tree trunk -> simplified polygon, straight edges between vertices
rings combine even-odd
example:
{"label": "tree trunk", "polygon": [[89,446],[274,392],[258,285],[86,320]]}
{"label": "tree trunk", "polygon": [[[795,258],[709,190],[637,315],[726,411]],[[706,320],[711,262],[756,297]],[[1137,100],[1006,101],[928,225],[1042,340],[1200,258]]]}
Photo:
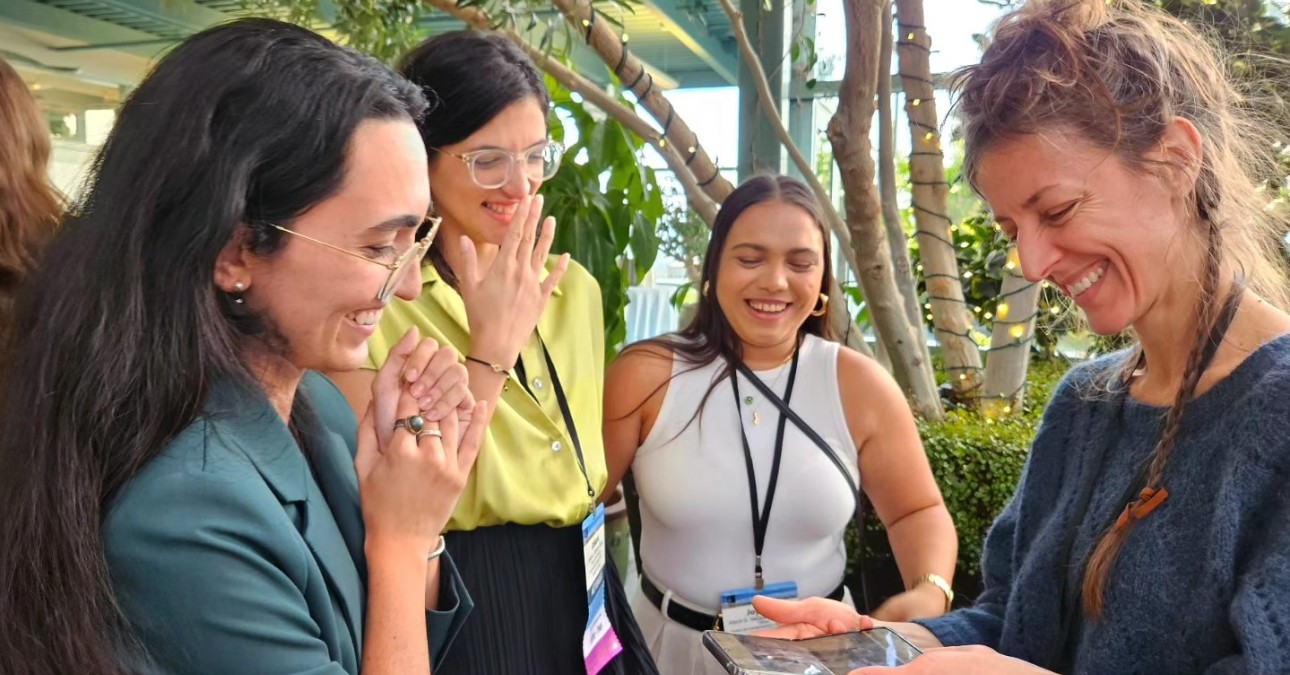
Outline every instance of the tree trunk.
{"label": "tree trunk", "polygon": [[848,40],[845,70],[840,89],[838,110],[828,125],[828,134],[844,183],[847,219],[858,264],[857,273],[876,329],[892,357],[893,373],[905,388],[915,412],[926,418],[939,420],[943,415],[930,362],[919,353],[915,329],[908,320],[892,272],[890,248],[881,222],[870,133],[876,102],[879,54],[881,45],[879,25],[882,16],[884,0],[843,0]]}
{"label": "tree trunk", "polygon": [[830,299],[828,319],[838,342],[872,359],[875,355],[865,340],[863,333],[851,318],[846,294],[835,277],[829,292]]}
{"label": "tree trunk", "polygon": [[946,369],[955,392],[965,397],[981,387],[981,353],[970,334],[974,322],[965,303],[948,216],[948,190],[929,60],[931,41],[926,32],[922,0],[895,0],[897,23],[899,68],[912,140],[910,163],[913,205],[921,258],[935,329]]}
{"label": "tree trunk", "polygon": [[920,349],[929,357],[925,331],[921,329],[924,320],[912,267],[908,242],[899,213],[894,150],[895,140],[891,73],[893,45],[891,4],[884,3],[878,83],[878,171],[882,216],[892,257],[893,272],[899,292],[904,300],[905,312],[911,324],[920,328],[916,331]]}
{"label": "tree trunk", "polygon": [[981,404],[981,412],[988,417],[1001,417],[1019,413],[1034,334],[1038,300],[1041,288],[1039,284],[1029,282],[1022,278],[1015,248],[1009,250],[999,301],[996,307],[990,352],[987,361]]}
{"label": "tree trunk", "polygon": [[627,49],[625,41],[613,31],[610,23],[599,16],[586,0],[551,0],[585,41],[636,96],[639,102],[662,127],[666,142],[678,150],[703,190],[718,204],[734,189],[733,185],[721,175],[716,165],[699,143],[695,133],[675,111],[671,104],[654,85],[652,76],[647,73],[643,64]]}

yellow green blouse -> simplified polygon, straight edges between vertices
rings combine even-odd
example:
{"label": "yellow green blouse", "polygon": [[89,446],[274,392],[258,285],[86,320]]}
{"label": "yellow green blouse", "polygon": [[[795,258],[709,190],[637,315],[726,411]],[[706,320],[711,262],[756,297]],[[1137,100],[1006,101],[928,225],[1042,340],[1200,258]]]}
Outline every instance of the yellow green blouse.
{"label": "yellow green blouse", "polygon": [[[457,531],[507,523],[565,526],[580,523],[588,514],[590,500],[570,434],[564,422],[539,339],[534,334],[520,352],[530,390],[521,385],[514,370],[509,374],[477,461],[447,529]],[[598,496],[607,481],[602,430],[604,351],[602,303],[599,286],[586,269],[572,261],[538,322],[538,330],[555,364],[576,425],[592,487]],[[370,342],[369,368],[379,368],[391,348],[410,326],[416,326],[423,337],[431,337],[464,355],[470,353],[471,343],[465,306],[459,294],[442,280],[432,265],[423,266],[423,291],[415,301],[392,300]],[[556,259],[553,255],[548,262],[548,270]]]}

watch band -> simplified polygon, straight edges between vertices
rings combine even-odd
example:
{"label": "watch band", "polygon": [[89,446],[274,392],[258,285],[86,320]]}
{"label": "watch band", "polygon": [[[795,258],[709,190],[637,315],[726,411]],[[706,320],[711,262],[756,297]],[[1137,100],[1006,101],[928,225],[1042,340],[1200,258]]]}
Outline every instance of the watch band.
{"label": "watch band", "polygon": [[951,586],[944,578],[937,574],[933,573],[927,573],[920,577],[915,582],[914,587],[926,583],[930,583],[943,592],[946,598],[945,609],[946,613],[950,611],[954,597],[954,593]]}

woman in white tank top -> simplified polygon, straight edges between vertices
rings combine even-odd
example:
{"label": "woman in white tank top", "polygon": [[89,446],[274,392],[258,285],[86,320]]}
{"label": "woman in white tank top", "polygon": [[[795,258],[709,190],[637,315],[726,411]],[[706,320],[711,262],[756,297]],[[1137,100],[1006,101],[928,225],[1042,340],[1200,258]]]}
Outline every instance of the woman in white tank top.
{"label": "woman in white tank top", "polygon": [[[628,347],[606,375],[605,443],[609,473],[608,495],[630,468],[640,495],[642,587],[631,603],[662,674],[684,675],[725,672],[700,643],[701,631],[721,622],[724,630],[753,629],[759,624],[746,603],[753,593],[850,598],[842,585],[845,567],[844,533],[857,507],[854,486],[861,484],[885,525],[908,591],[890,599],[871,614],[890,621],[935,616],[946,611],[957,548],[955,531],[925,458],[911,413],[898,386],[878,364],[829,340],[826,291],[832,284],[828,241],[817,202],[806,185],[791,178],[763,176],[745,182],[727,198],[716,220],[702,272],[703,292],[694,321],[682,332]],[[792,409],[827,448],[780,414],[780,408],[749,378],[750,374]]]}

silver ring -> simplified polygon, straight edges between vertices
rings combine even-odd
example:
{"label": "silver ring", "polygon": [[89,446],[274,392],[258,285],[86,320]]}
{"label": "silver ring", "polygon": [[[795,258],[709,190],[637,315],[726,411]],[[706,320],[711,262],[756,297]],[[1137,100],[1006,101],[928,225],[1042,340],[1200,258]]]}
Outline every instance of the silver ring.
{"label": "silver ring", "polygon": [[417,440],[419,442],[423,436],[428,436],[438,438],[442,438],[443,434],[441,430],[437,428],[424,428],[416,434]]}
{"label": "silver ring", "polygon": [[394,429],[404,429],[418,437],[423,431],[425,427],[425,419],[420,415],[413,415],[405,418],[396,419],[394,425]]}

